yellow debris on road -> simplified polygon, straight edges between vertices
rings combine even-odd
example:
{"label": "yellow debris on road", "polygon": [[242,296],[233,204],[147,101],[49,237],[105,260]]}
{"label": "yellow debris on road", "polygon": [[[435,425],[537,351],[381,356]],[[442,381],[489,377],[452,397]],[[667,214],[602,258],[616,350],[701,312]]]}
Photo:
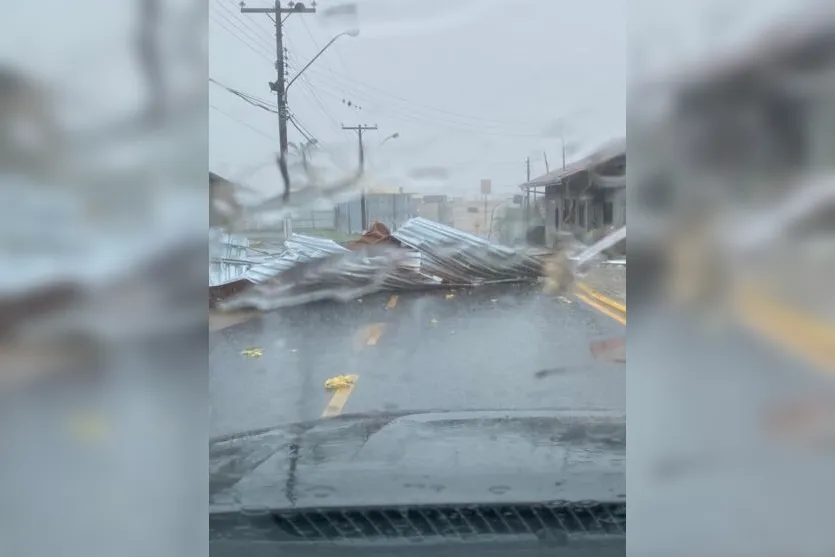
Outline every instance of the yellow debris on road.
{"label": "yellow debris on road", "polygon": [[241,351],[242,355],[249,358],[258,358],[263,356],[263,349],[259,348],[248,348]]}
{"label": "yellow debris on road", "polygon": [[344,374],[327,379],[324,384],[325,389],[329,391],[333,391],[347,388],[353,385],[359,377],[356,375],[344,375]]}

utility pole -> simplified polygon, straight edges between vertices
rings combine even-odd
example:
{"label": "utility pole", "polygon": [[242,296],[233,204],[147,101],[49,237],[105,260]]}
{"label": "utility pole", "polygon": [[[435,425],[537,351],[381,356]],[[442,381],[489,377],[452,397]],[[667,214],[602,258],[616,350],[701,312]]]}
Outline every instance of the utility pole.
{"label": "utility pole", "polygon": [[546,174],[550,172],[547,156],[547,152],[543,151],[544,162],[545,164],[546,170]]}
{"label": "utility pole", "polygon": [[[358,142],[359,146],[360,164],[362,167],[364,160],[364,153],[362,139],[363,131],[378,129],[376,125],[370,126],[360,124],[356,126],[341,126],[343,130],[348,130],[357,132]],[[368,230],[368,226],[367,203],[364,185],[361,194],[360,202],[361,216],[361,227],[364,232]]]}
{"label": "utility pole", "polygon": [[530,225],[531,194],[530,191],[530,157],[526,157],[526,173],[527,181],[526,179],[525,208],[524,214],[525,220],[525,242],[527,242]]}
{"label": "utility pole", "polygon": [[257,13],[274,15],[276,34],[276,62],[275,66],[277,78],[275,82],[269,82],[270,89],[277,94],[277,105],[279,125],[280,149],[280,159],[285,159],[288,148],[287,125],[288,116],[285,77],[285,62],[282,25],[282,14],[309,14],[316,13],[315,0],[311,9],[298,2],[290,2],[286,8],[281,8],[280,0],[276,0],[273,8],[244,8],[244,2],[241,2],[241,13]]}
{"label": "utility pole", "polygon": [[[279,169],[284,183],[283,199],[288,202],[290,195],[290,182],[286,159],[288,147],[287,124],[288,117],[287,100],[287,88],[285,84],[285,61],[283,39],[283,25],[282,14],[307,14],[316,13],[315,0],[312,8],[307,8],[303,3],[290,1],[287,8],[282,8],[279,0],[275,0],[274,7],[270,8],[246,8],[243,0],[239,4],[242,13],[249,13],[272,14],[275,23],[276,35],[276,61],[275,66],[277,78],[275,82],[269,82],[269,87],[277,96],[277,104],[280,147],[278,162]],[[285,238],[289,238],[292,232],[292,221],[289,216],[284,219],[283,231]]]}
{"label": "utility pole", "polygon": [[565,139],[563,136],[561,139],[562,162],[562,168],[564,172],[566,168],[566,148]]}

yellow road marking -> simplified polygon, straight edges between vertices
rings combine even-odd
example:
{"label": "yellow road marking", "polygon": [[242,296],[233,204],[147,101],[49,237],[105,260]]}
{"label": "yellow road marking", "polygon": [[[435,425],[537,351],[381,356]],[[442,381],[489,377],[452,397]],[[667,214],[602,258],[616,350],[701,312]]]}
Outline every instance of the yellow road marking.
{"label": "yellow road marking", "polygon": [[383,332],[384,327],[384,323],[376,323],[363,326],[357,332],[354,337],[354,349],[357,351],[361,350],[364,346],[371,346],[376,345]]}
{"label": "yellow road marking", "polygon": [[335,391],[328,404],[323,411],[322,416],[324,418],[335,416],[341,413],[350,395],[354,389],[359,376],[355,376],[354,382],[346,386]]}
{"label": "yellow road marking", "polygon": [[366,338],[366,345],[371,346],[376,345],[383,332],[384,324],[382,323],[376,323],[368,326],[368,335]]}
{"label": "yellow road marking", "polygon": [[398,300],[398,295],[395,294],[390,297],[386,305],[386,310],[391,310],[395,308],[397,304]]}
{"label": "yellow road marking", "polygon": [[778,300],[752,285],[745,285],[735,294],[737,312],[746,324],[754,330],[793,353],[829,371],[835,370],[835,324],[829,323]]}
{"label": "yellow road marking", "polygon": [[576,287],[580,290],[587,296],[595,299],[609,307],[612,308],[621,313],[627,313],[626,304],[614,299],[594,290],[588,286],[580,282]]}
{"label": "yellow road marking", "polygon": [[248,311],[224,313],[210,310],[209,317],[209,332],[217,332],[225,329],[245,322],[260,316],[259,312]]}
{"label": "yellow road marking", "polygon": [[625,313],[620,313],[613,309],[584,294],[579,293],[575,293],[575,296],[590,306],[613,319],[626,326],[626,317]]}
{"label": "yellow road marking", "polygon": [[[323,418],[337,415],[341,413],[355,387],[356,382],[360,377],[357,375],[350,375],[351,380],[350,384],[341,385],[339,388],[335,389],[333,394],[322,415]],[[359,351],[365,346],[373,346],[377,344],[384,330],[384,323],[374,323],[360,328],[357,332],[354,338],[354,346],[355,350]],[[397,295],[393,295],[386,307],[390,306],[393,308],[396,304]]]}

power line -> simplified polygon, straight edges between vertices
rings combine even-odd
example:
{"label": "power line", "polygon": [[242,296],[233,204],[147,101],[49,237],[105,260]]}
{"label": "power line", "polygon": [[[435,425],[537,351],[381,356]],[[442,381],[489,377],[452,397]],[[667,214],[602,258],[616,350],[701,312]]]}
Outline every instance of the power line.
{"label": "power line", "polygon": [[210,104],[210,108],[216,111],[239,124],[248,128],[254,132],[269,139],[273,142],[278,141],[278,139],[256,128],[223,110],[212,104]]}
{"label": "power line", "polygon": [[[315,87],[312,86],[306,75],[301,74],[299,78],[301,86],[306,89],[320,114],[330,121],[334,129],[341,132],[341,128],[339,123],[327,108],[317,93]],[[287,67],[292,69],[297,63],[292,54],[288,54],[289,61]]]}
{"label": "power line", "polygon": [[258,98],[227,86],[210,77],[209,81],[240,98],[246,102],[252,105],[272,113],[277,113],[277,110],[267,105],[267,101]]}
{"label": "power line", "polygon": [[311,141],[313,138],[313,136],[304,130],[301,124],[297,122],[295,116],[292,114],[290,114],[288,120],[296,129],[307,141]]}
{"label": "power line", "polygon": [[[256,48],[249,42],[245,40],[236,32],[231,30],[226,25],[211,16],[216,15],[223,15],[216,12],[210,11],[210,18],[229,34],[253,52],[261,57],[271,64],[274,62],[261,51]],[[226,21],[229,21],[227,17]]]}
{"label": "power line", "polygon": [[[394,120],[419,124],[444,127],[472,133],[478,135],[513,137],[534,137],[541,138],[542,134],[512,130],[506,130],[488,127],[482,124],[470,123],[443,118],[436,115],[422,115],[411,109],[396,105],[385,104],[380,106],[381,111]],[[319,91],[335,98],[340,98],[339,91],[329,85],[319,84]],[[379,101],[362,93],[358,93],[356,97],[380,105]]]}
{"label": "power line", "polygon": [[[448,127],[466,130],[484,135],[492,135],[514,137],[542,137],[541,133],[533,133],[529,131],[502,129],[493,124],[489,124],[488,121],[481,122],[469,121],[460,118],[456,120],[451,117],[432,114],[424,111],[423,115],[418,112],[415,107],[400,106],[406,103],[395,104],[386,99],[382,99],[376,94],[364,92],[352,87],[346,87],[357,98],[381,105],[384,111],[390,111],[402,115],[404,120],[425,123],[429,117],[432,124],[444,124]],[[327,94],[329,89],[333,91],[337,91],[344,96],[344,91],[328,83],[319,84],[319,90]],[[322,75],[314,70],[310,72],[316,75]],[[421,105],[415,105],[419,109]]]}
{"label": "power line", "polygon": [[[464,120],[468,120],[474,123],[498,125],[499,126],[512,126],[519,123],[487,119],[480,117],[460,114],[447,110],[434,107],[396,95],[357,81],[350,77],[331,71],[331,77],[342,82],[352,84],[360,90],[366,89],[369,92],[365,95],[375,95],[383,97],[387,97],[396,100],[400,103],[418,107],[426,111],[435,112],[459,119]],[[318,69],[312,68],[312,74],[321,73]]]}
{"label": "power line", "polygon": [[257,26],[254,28],[250,25],[249,21],[239,18],[235,12],[219,0],[215,0],[215,4],[219,7],[233,20],[236,27],[246,35],[258,41],[258,44],[263,47],[266,51],[271,52],[272,48],[272,40],[268,34],[265,40],[263,33],[264,29]]}

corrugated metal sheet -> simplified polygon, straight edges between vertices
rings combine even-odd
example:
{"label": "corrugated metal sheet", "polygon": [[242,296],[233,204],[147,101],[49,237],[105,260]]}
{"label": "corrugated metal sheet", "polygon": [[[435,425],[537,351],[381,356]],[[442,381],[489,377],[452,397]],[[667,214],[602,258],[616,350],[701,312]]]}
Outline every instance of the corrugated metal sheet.
{"label": "corrugated metal sheet", "polygon": [[486,282],[527,279],[539,276],[541,272],[541,262],[522,251],[490,243],[486,239],[419,217],[410,220],[392,235],[399,242],[422,253],[422,269],[427,273],[442,277],[453,284],[477,284]]}
{"label": "corrugated metal sheet", "polygon": [[345,300],[382,290],[397,290],[435,286],[444,284],[460,286],[534,279],[542,274],[542,264],[539,259],[523,251],[493,244],[484,239],[423,218],[413,218],[392,235],[398,244],[383,242],[353,252],[331,241],[295,234],[285,244],[286,250],[272,260],[253,267],[244,276],[256,285],[224,303],[227,308],[254,308],[266,310],[328,298]]}
{"label": "corrugated metal sheet", "polygon": [[285,251],[276,256],[251,267],[244,277],[255,283],[262,283],[294,267],[298,264],[330,256],[346,253],[350,251],[332,240],[319,238],[298,234],[294,234],[284,243]]}
{"label": "corrugated metal sheet", "polygon": [[242,278],[252,264],[249,253],[250,241],[244,236],[229,234],[216,229],[209,229],[209,251],[210,255],[209,276],[209,287],[224,285]]}

